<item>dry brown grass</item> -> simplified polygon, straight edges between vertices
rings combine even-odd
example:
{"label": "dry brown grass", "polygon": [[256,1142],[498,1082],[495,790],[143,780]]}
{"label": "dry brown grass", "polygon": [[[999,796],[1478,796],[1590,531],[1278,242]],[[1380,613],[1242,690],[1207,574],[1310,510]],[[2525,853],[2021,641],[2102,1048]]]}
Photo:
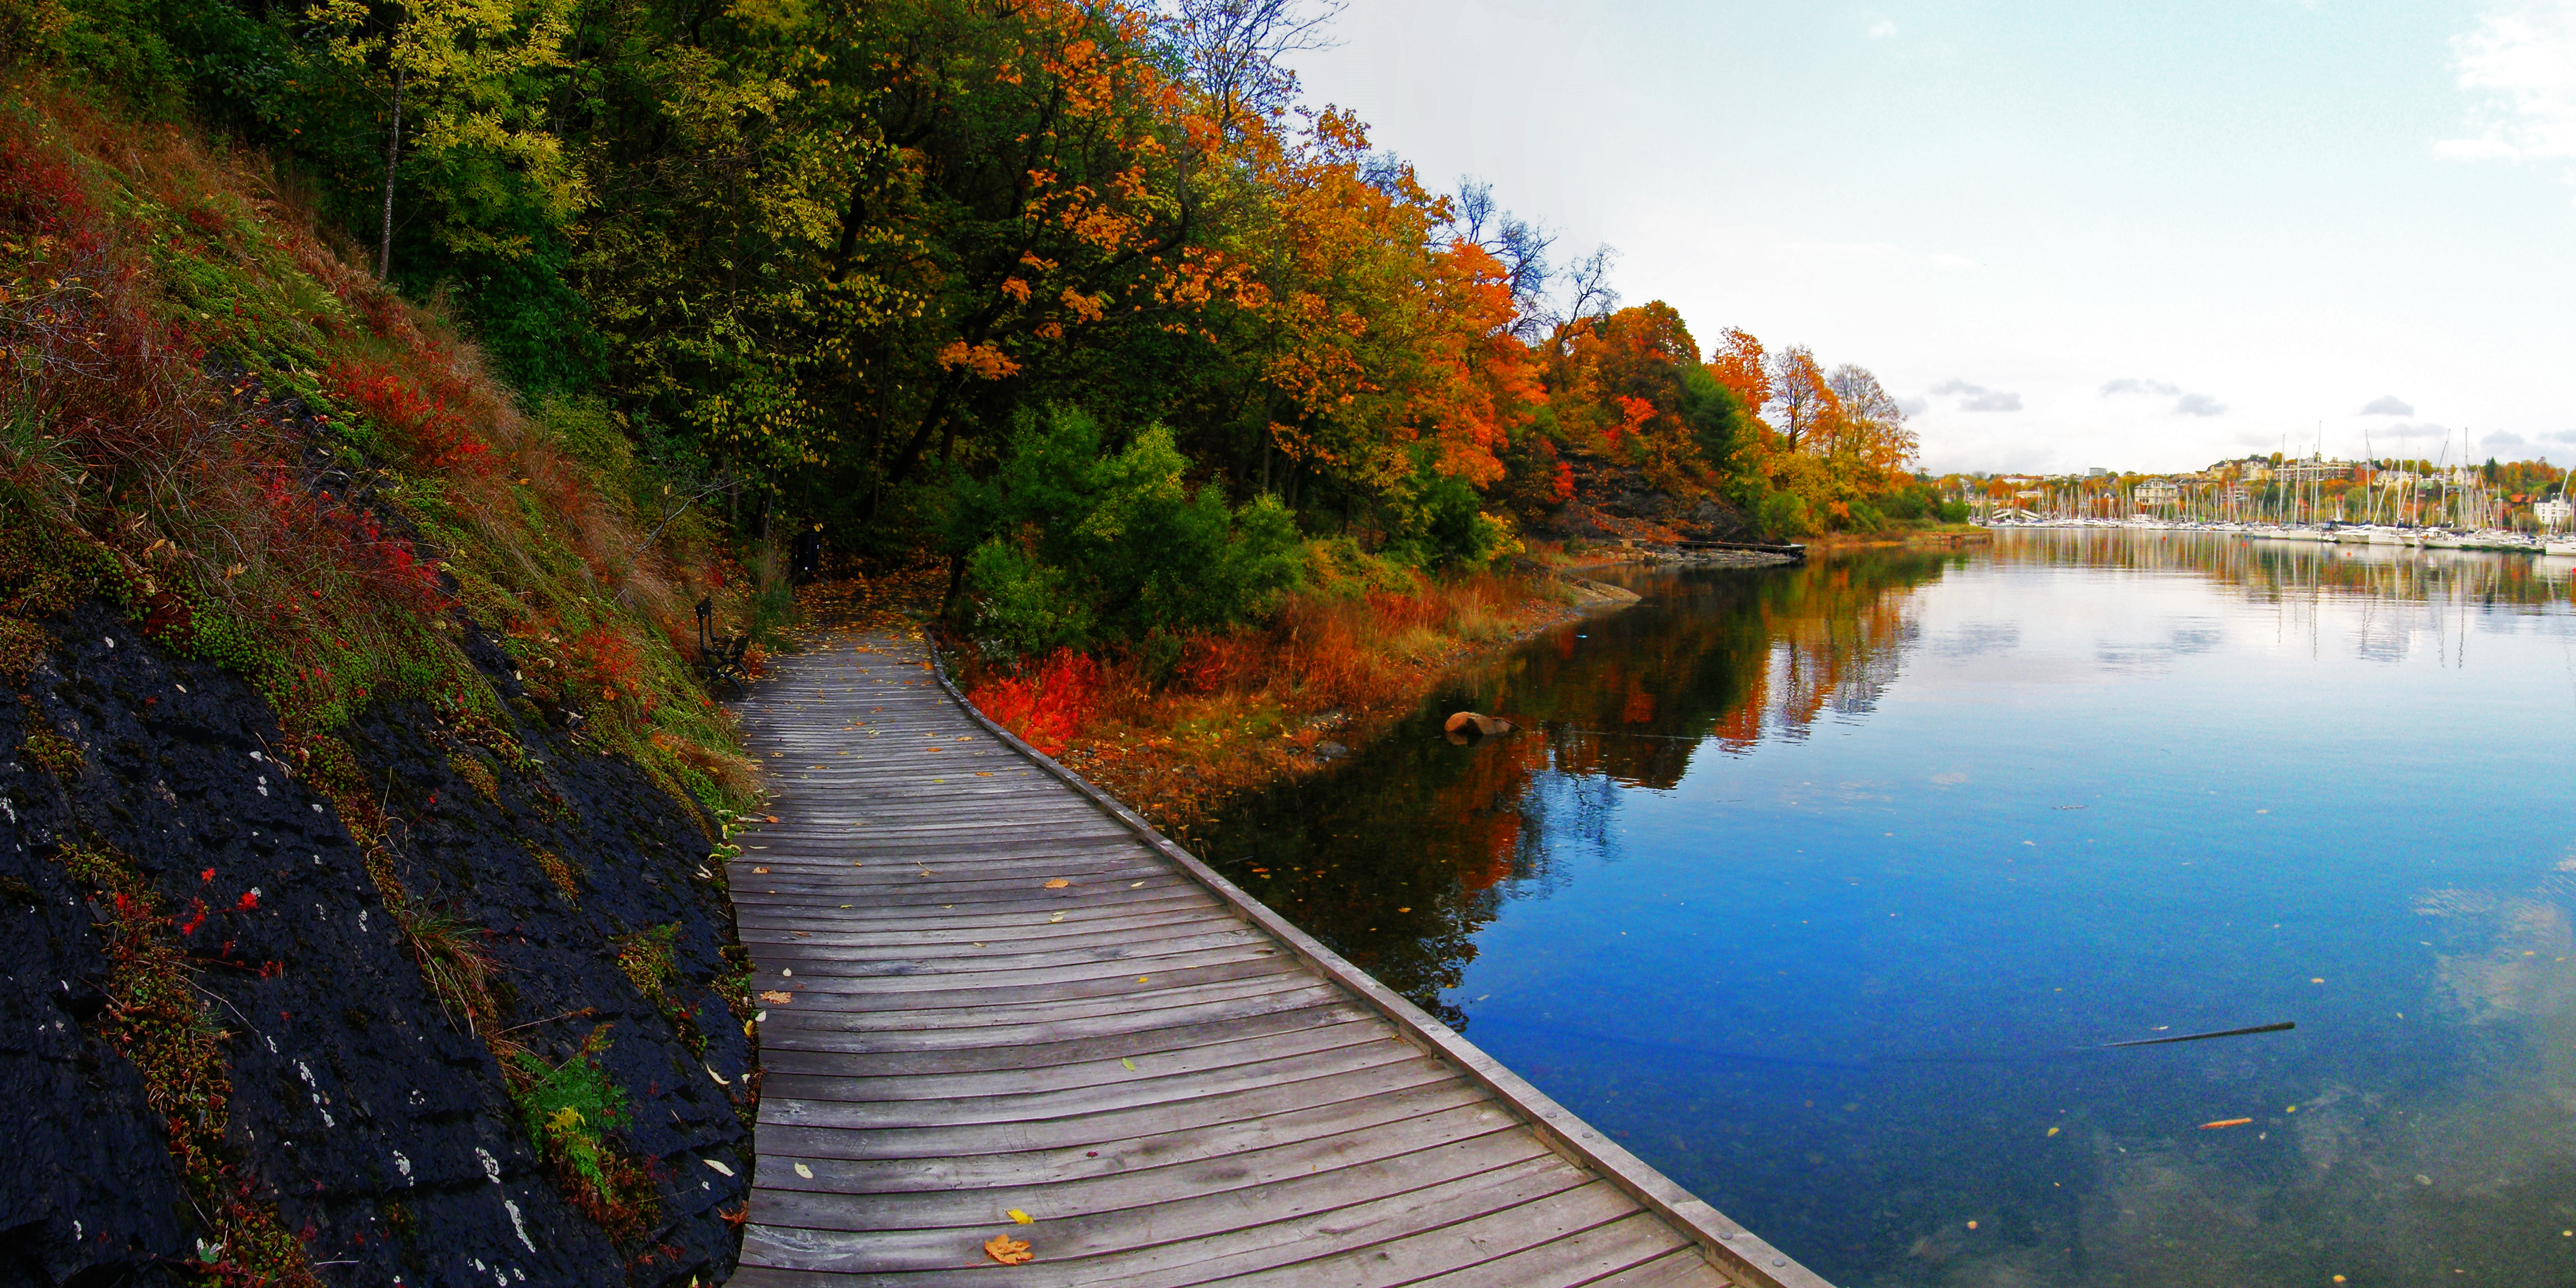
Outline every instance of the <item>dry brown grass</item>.
{"label": "dry brown grass", "polygon": [[1420,578],[1408,589],[1296,597],[1263,626],[1191,636],[1182,643],[1179,659],[1158,682],[1141,652],[1102,658],[1091,717],[1065,741],[1064,760],[1164,826],[1181,832],[1227,793],[1320,769],[1317,746],[1327,740],[1355,744],[1407,711],[1445,674],[1484,651],[1566,618],[1573,612],[1545,574],[1487,574],[1438,580]]}

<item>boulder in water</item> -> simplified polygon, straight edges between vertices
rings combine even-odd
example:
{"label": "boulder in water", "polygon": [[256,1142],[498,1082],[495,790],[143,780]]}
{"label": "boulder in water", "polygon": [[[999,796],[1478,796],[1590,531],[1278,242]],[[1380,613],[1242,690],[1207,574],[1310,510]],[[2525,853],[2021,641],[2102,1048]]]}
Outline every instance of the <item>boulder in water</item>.
{"label": "boulder in water", "polygon": [[1444,724],[1444,732],[1454,740],[1468,740],[1499,735],[1514,731],[1515,725],[1507,720],[1470,711],[1460,711],[1451,715]]}

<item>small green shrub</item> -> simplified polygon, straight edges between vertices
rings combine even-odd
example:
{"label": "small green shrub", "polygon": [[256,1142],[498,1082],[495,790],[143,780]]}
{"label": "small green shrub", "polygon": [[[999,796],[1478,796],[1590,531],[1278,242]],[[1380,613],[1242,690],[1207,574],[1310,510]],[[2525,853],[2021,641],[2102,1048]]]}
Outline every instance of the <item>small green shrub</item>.
{"label": "small green shrub", "polygon": [[1807,501],[1796,493],[1777,492],[1763,498],[1759,505],[1758,514],[1760,526],[1765,533],[1777,537],[1810,535],[1815,529]]}
{"label": "small green shrub", "polygon": [[1501,524],[1483,512],[1479,495],[1464,478],[1436,472],[1426,457],[1415,473],[1413,502],[1399,507],[1399,526],[1386,548],[1387,555],[1425,569],[1448,568],[1483,569],[1504,546],[1509,536]]}
{"label": "small green shrub", "polygon": [[1303,553],[1292,514],[1267,494],[1231,508],[1217,485],[1190,486],[1185,477],[1189,464],[1165,428],[1149,427],[1115,453],[1105,450],[1100,425],[1080,409],[1058,406],[1043,416],[1023,413],[996,473],[987,479],[957,478],[940,526],[951,549],[965,554],[970,628],[998,652],[1015,658],[1041,656],[1056,649],[1248,622],[1269,613],[1300,577]]}
{"label": "small green shrub", "polygon": [[517,1098],[533,1147],[573,1185],[602,1207],[613,1208],[631,1200],[621,1183],[620,1168],[606,1133],[625,1128],[631,1120],[625,1092],[607,1078],[596,1057],[608,1048],[607,1026],[601,1026],[583,1047],[559,1065],[551,1066],[524,1050],[511,1058],[520,1082]]}

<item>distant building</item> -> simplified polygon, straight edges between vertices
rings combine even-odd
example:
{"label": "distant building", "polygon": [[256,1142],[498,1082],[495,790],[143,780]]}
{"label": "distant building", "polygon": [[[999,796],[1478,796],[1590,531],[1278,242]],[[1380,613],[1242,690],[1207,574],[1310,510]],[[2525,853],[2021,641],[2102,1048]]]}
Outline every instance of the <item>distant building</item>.
{"label": "distant building", "polygon": [[2576,506],[2563,496],[2539,502],[2533,506],[2534,520],[2545,526],[2553,527],[2566,524],[2576,517]]}
{"label": "distant building", "polygon": [[2112,471],[2103,467],[2087,467],[2085,478],[2101,478],[2110,476]]}
{"label": "distant building", "polygon": [[2356,465],[2351,461],[2311,458],[2284,461],[2277,469],[2274,476],[2284,483],[2302,483],[2352,480],[2355,476]]}
{"label": "distant building", "polygon": [[2150,479],[2136,485],[2133,489],[2133,502],[2142,506],[2168,505],[2178,501],[2180,494],[2180,486],[2171,479]]}

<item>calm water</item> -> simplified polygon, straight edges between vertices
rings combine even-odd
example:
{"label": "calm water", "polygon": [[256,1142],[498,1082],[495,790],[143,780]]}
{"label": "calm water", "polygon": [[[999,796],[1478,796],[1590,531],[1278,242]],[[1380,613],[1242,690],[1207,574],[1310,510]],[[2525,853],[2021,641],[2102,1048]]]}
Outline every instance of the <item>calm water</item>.
{"label": "calm water", "polygon": [[[1642,606],[1541,636],[1320,780],[1238,803],[1198,844],[1221,868],[1709,1201],[1844,1285],[2315,1285],[2576,1283],[2576,641],[2566,562],[2262,544],[2178,534],[2007,533],[1991,552],[1865,554],[1784,570],[1634,576]],[[1438,717],[1463,706],[1516,717],[1540,731],[1463,748],[1438,738]],[[2297,1031],[2107,1053],[2079,1047],[2287,1020]]]}

